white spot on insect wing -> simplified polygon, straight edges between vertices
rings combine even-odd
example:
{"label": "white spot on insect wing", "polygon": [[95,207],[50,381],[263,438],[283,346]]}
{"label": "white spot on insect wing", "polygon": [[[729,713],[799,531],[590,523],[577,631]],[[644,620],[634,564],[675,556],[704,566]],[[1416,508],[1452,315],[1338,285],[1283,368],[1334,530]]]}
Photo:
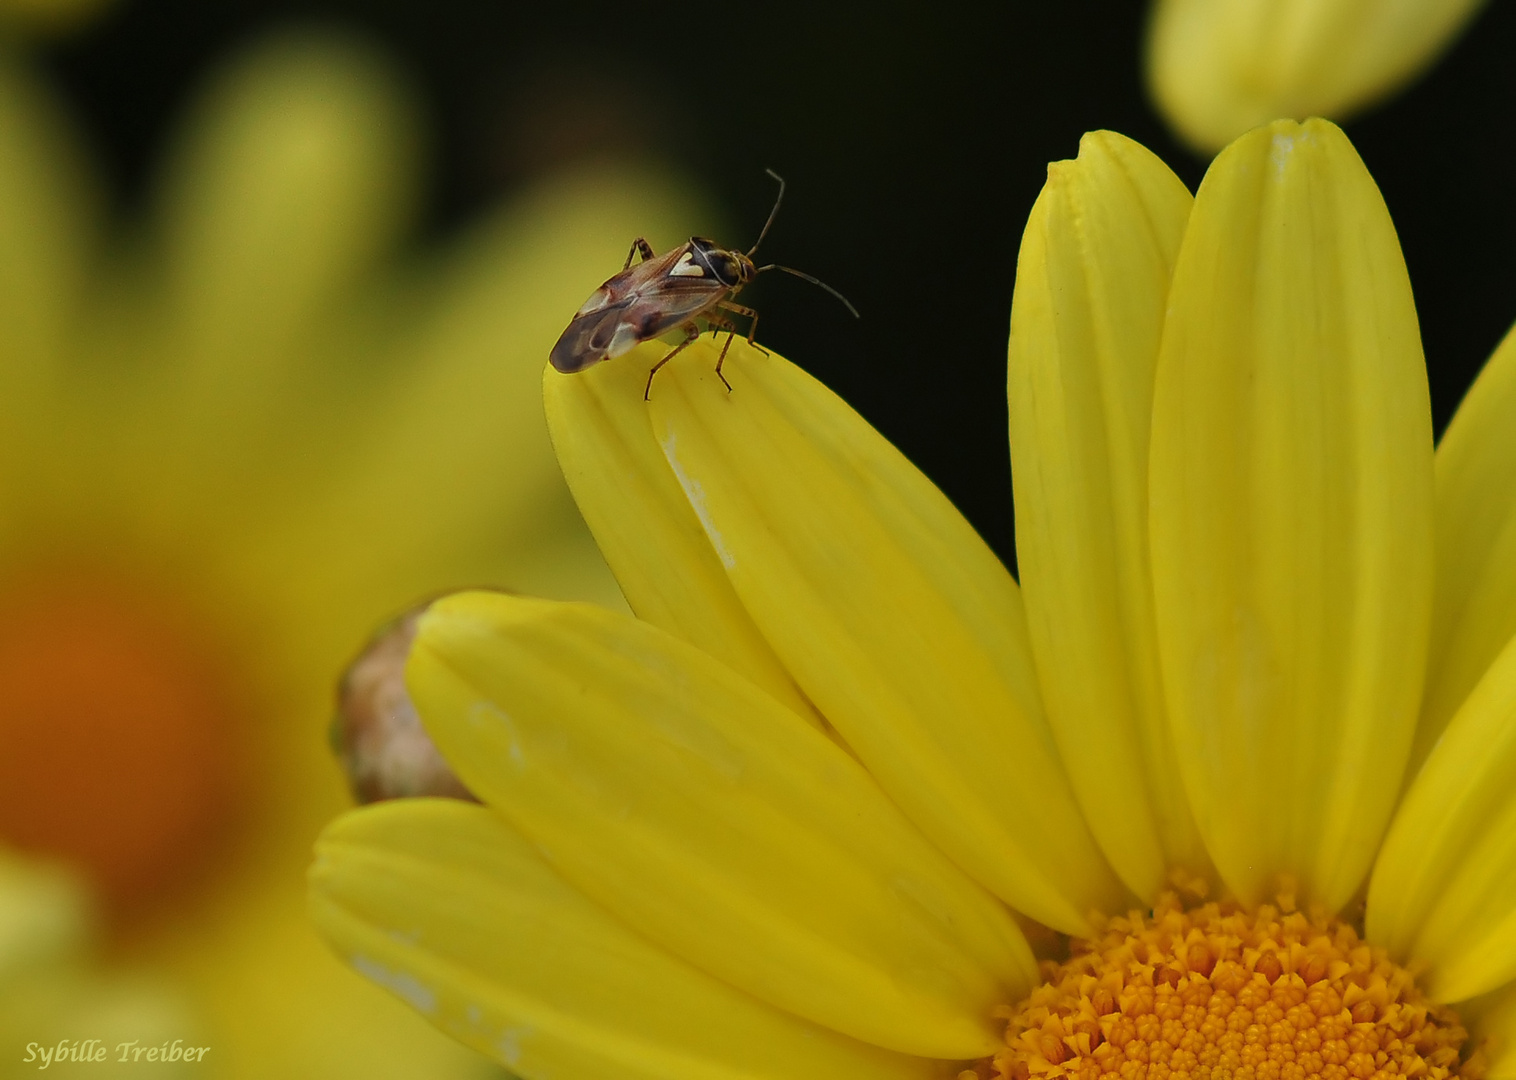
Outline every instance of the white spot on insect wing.
{"label": "white spot on insect wing", "polygon": [[354,954],[350,960],[351,966],[362,975],[371,981],[390,990],[426,1016],[435,1014],[437,1006],[437,993],[408,973],[390,969],[368,957]]}
{"label": "white spot on insect wing", "polygon": [[699,481],[687,475],[677,455],[676,437],[671,431],[662,442],[662,447],[669,464],[712,545],[725,568],[732,569],[735,565],[735,560],[709,515],[703,488]]}
{"label": "white spot on insect wing", "polygon": [[613,301],[613,292],[604,286],[600,286],[585,302],[576,314],[576,318],[604,309]]}
{"label": "white spot on insect wing", "polygon": [[614,359],[623,355],[643,340],[637,328],[631,322],[623,321],[618,324],[609,344],[606,348],[606,358]]}
{"label": "white spot on insect wing", "polygon": [[704,269],[692,261],[692,252],[685,252],[669,272],[670,276],[705,277]]}

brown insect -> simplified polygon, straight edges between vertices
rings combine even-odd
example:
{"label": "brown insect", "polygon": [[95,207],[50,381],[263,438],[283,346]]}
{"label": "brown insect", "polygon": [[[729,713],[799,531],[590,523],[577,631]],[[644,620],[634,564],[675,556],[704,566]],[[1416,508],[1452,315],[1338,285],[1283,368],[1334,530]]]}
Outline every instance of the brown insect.
{"label": "brown insect", "polygon": [[[756,242],[746,253],[723,249],[708,239],[696,237],[659,257],[644,238],[636,238],[622,271],[601,285],[580,308],[551,351],[550,362],[558,372],[571,373],[625,353],[636,345],[679,327],[686,337],[650,369],[644,395],[647,401],[654,374],[702,333],[695,319],[704,319],[714,335],[724,330],[729,335],[714,369],[729,392],[732,388],[721,369],[737,328],[725,312],[750,319],[746,341],[754,347],[758,315],[755,310],[732,302],[732,298],[760,273],[777,269],[814,283],[838,298],[857,319],[858,311],[836,290],[808,274],[775,263],[755,268],[752,258],[777,215],[785,189],[784,180],[771,170],[766,171],[781,185],[775,204]],[[633,259],[640,254],[642,261],[634,266]]]}

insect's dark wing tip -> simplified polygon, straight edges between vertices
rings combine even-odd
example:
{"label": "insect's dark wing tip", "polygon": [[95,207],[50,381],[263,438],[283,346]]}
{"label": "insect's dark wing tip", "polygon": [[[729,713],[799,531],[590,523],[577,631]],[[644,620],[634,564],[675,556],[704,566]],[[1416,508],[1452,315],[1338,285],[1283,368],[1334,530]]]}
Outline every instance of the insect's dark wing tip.
{"label": "insect's dark wing tip", "polygon": [[570,342],[568,348],[555,347],[550,354],[549,360],[552,367],[560,373],[569,374],[580,371],[604,357],[588,353],[572,348],[575,343]]}
{"label": "insect's dark wing tip", "polygon": [[604,348],[595,348],[589,330],[583,319],[576,319],[565,331],[550,352],[549,360],[552,367],[560,373],[569,374],[580,371],[605,358]]}

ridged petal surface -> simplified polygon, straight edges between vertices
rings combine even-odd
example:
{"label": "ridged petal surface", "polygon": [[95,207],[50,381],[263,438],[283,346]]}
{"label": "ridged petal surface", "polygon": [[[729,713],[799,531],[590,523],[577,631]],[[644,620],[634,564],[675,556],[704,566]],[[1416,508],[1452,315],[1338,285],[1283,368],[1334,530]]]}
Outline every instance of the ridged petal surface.
{"label": "ridged petal surface", "polygon": [[1008,912],[925,841],[852,758],[810,725],[708,655],[651,626],[597,607],[468,592],[437,602],[422,619],[408,670],[412,695],[431,735],[467,786],[520,830],[566,879],[632,927],[696,966],[772,1004],[876,1045],[923,1056],[959,1059],[989,1054],[998,1042],[991,1007],[1026,992],[1036,974],[1030,951]]}
{"label": "ridged petal surface", "polygon": [[668,461],[747,612],[801,688],[893,799],[933,842],[986,887],[1026,914],[1066,932],[1088,932],[1090,912],[1122,910],[1128,899],[1085,825],[1043,716],[1019,590],[1000,562],[939,490],[844,402],[788,361],[735,343],[724,368],[735,389],[729,394],[712,372],[718,349],[705,338],[657,375],[652,392],[653,426]]}
{"label": "ridged petal surface", "polygon": [[1516,354],[1516,332],[1507,334],[1462,402],[1435,452],[1437,577],[1426,692],[1413,755],[1413,767],[1423,761],[1447,723],[1516,630],[1516,483]]}
{"label": "ridged petal surface", "polygon": [[1483,994],[1516,977],[1516,769],[1516,644],[1514,640],[1502,653],[1450,723],[1400,806],[1375,866],[1370,888],[1366,927],[1370,938],[1417,968],[1427,970],[1427,989],[1437,1000],[1456,1001]]}
{"label": "ridged petal surface", "polygon": [[1486,1040],[1484,1046],[1487,1057],[1486,1080],[1513,1080],[1516,1076],[1516,984],[1509,984],[1477,1002],[1460,1005],[1459,1012],[1473,1021],[1470,1027],[1473,1038]]}
{"label": "ridged petal surface", "polygon": [[1340,908],[1359,886],[1388,822],[1408,754],[1424,669],[1432,586],[1432,453],[1428,394],[1413,300],[1396,235],[1378,190],[1345,135],[1329,122],[1277,122],[1239,139],[1217,158],[1200,187],[1176,268],[1157,374],[1152,441],[1150,521],[1156,608],[1166,693],[1185,782],[1205,843],[1226,883],[1249,903],[1294,880],[1302,899]]}
{"label": "ridged petal surface", "polygon": [[747,614],[654,437],[648,403],[642,399],[648,365],[629,360],[603,364],[566,376],[546,365],[543,375],[544,402],[557,458],[583,516],[637,617],[701,648],[745,676],[814,724],[824,725]]}
{"label": "ridged petal surface", "polygon": [[1008,389],[1018,559],[1033,652],[1048,718],[1081,806],[1108,860],[1133,892],[1151,902],[1166,885],[1171,867],[1204,872],[1207,861],[1185,799],[1166,719],[1154,627],[1148,551],[1148,459],[1153,381],[1169,284],[1192,199],[1180,180],[1154,155],[1131,140],[1109,131],[1085,135],[1077,160],[1053,162],[1022,239],[1011,319]]}
{"label": "ridged petal surface", "polygon": [[319,928],[350,966],[406,1001],[440,1029],[527,1078],[611,1076],[663,1080],[784,1080],[807,1077],[924,1078],[937,1074],[933,1063],[880,1050],[783,1013],[684,963],[631,931],[567,884],[500,817],[476,805],[424,798],[392,802],[352,812],[328,826],[317,843],[317,860],[310,873],[312,914]]}

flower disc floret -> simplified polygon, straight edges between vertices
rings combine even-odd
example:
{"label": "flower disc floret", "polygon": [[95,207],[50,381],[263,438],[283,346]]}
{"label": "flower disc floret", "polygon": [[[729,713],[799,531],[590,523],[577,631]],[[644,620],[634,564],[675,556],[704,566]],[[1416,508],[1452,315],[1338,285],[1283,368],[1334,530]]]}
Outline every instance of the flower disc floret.
{"label": "flower disc floret", "polygon": [[1400,1076],[1440,1080],[1481,1075],[1479,1059],[1459,1060],[1468,1033],[1453,1010],[1427,1001],[1408,970],[1393,963],[1384,950],[1364,942],[1350,924],[1336,917],[1313,917],[1264,905],[1251,914],[1235,906],[1211,903],[1187,912],[1171,894],[1152,911],[1115,919],[1092,941],[1076,941],[1066,963],[1044,963],[1045,982],[1024,1001],[1002,1013],[1008,1019],[1007,1048],[979,1066],[978,1075],[1023,1080],[1064,1077],[1091,1080],[1377,1080]]}

